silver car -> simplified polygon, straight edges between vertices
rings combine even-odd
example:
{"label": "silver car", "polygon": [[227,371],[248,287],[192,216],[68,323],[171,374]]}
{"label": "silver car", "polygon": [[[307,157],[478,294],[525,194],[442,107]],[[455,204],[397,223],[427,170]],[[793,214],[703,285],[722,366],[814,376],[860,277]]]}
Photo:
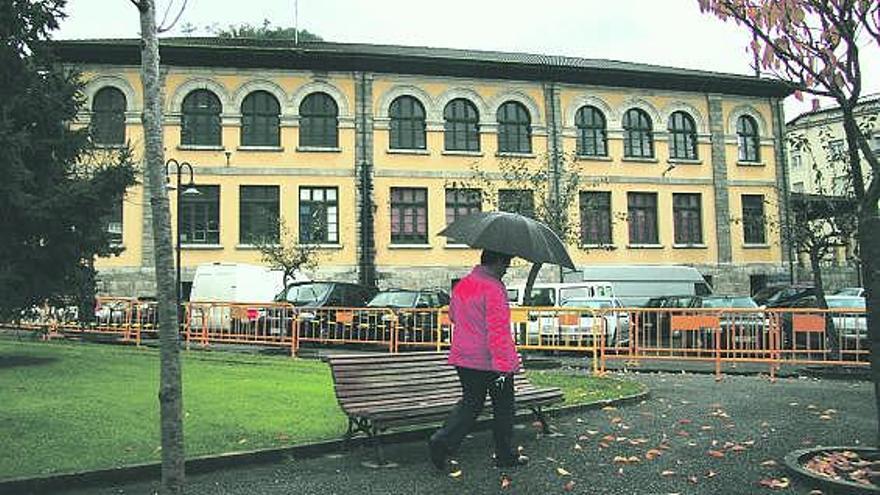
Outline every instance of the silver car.
{"label": "silver car", "polygon": [[[623,307],[621,303],[616,297],[602,297],[600,298],[568,299],[562,303],[562,308],[582,308],[599,311],[582,313],[576,328],[568,329],[568,333],[575,332],[584,340],[592,339],[594,324],[600,325],[605,334],[605,345],[611,347],[629,341],[629,312],[616,310]],[[600,318],[598,322],[594,322],[594,317]]]}

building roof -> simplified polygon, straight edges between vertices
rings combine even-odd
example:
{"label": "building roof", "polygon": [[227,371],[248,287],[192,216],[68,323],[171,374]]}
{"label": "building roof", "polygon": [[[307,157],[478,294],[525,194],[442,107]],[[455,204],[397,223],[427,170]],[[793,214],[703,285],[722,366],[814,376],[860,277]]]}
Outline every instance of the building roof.
{"label": "building roof", "polygon": [[[831,119],[840,118],[840,107],[835,105],[814,110],[807,111],[798,115],[787,123],[787,127],[793,127],[806,126]],[[856,114],[871,111],[880,111],[880,92],[859,97],[859,102],[855,108]]]}
{"label": "building roof", "polygon": [[[160,56],[164,65],[248,68],[269,68],[334,71],[357,71],[563,82],[583,84],[647,88],[758,96],[785,97],[793,92],[793,87],[784,81],[740,75],[611,60],[535,54],[461,49],[310,41],[295,43],[291,40],[204,37],[160,38]],[[62,61],[81,64],[140,65],[140,39],[53,40],[50,44]]]}

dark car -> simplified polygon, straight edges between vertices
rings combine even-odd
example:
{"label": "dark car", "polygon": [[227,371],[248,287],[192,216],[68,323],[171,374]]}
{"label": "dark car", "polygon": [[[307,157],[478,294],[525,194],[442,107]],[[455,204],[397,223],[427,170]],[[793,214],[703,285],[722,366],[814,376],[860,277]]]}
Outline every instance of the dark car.
{"label": "dark car", "polygon": [[[645,307],[685,309],[714,308],[722,310],[718,322],[723,340],[727,339],[724,345],[738,348],[742,346],[759,345],[767,338],[766,334],[769,327],[767,319],[757,303],[748,296],[717,295],[713,296],[666,296],[651,298]],[[671,318],[673,314],[682,314],[686,311],[658,311],[649,313],[645,316],[647,337],[664,342],[672,338],[680,338],[684,337],[681,331],[671,331]],[[713,330],[705,329],[696,333],[686,332],[699,340],[700,347],[714,347]],[[728,308],[733,311],[724,312]],[[753,308],[755,311],[745,311]]]}
{"label": "dark car", "polygon": [[[376,292],[375,288],[355,283],[328,281],[309,281],[290,284],[281,293],[276,296],[276,301],[289,303],[296,307],[297,317],[309,333],[319,329],[321,335],[328,335],[328,331],[343,330],[337,323],[337,313],[340,308],[363,308]],[[287,312],[282,310],[269,312],[285,313],[281,316],[276,318],[273,314],[268,315],[270,328],[285,328],[289,325]]]}
{"label": "dark car", "polygon": [[797,304],[800,299],[818,296],[818,291],[812,284],[784,284],[765,287],[752,296],[754,300],[759,306],[772,307],[791,307]]}
{"label": "dark car", "polygon": [[[871,348],[867,336],[867,320],[865,312],[865,298],[835,295],[825,295],[828,311],[819,310],[820,305],[818,296],[810,295],[799,299],[789,307],[796,311],[780,313],[783,349],[801,352],[821,352],[836,344],[842,351],[866,351]],[[811,319],[815,320],[816,316],[820,318],[818,327],[812,330],[795,331],[795,318]],[[809,321],[804,323],[810,325]]]}
{"label": "dark car", "polygon": [[376,294],[366,306],[371,309],[359,312],[358,319],[360,327],[381,330],[387,329],[392,322],[396,322],[399,331],[398,338],[403,341],[410,342],[428,342],[434,340],[433,333],[437,326],[438,313],[436,309],[449,305],[449,295],[442,289],[387,289]]}

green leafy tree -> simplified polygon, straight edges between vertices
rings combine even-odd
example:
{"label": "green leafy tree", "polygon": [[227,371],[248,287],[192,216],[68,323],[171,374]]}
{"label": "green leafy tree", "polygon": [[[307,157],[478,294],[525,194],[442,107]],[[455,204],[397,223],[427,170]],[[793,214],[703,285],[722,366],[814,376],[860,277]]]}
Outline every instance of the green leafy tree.
{"label": "green leafy tree", "polygon": [[46,301],[57,304],[80,300],[81,316],[93,315],[94,257],[118,254],[121,249],[112,243],[103,221],[135,181],[135,169],[128,152],[112,154],[92,152],[88,129],[71,127],[84,102],[79,74],[56,63],[44,42],[63,16],[64,0],[33,1],[11,0],[0,2],[0,65],[0,147],[3,151],[2,171],[3,179],[0,183],[0,318],[15,318],[24,309]]}
{"label": "green leafy tree", "polygon": [[[875,0],[698,0],[701,9],[726,21],[730,20],[747,29],[753,37],[750,48],[764,71],[791,82],[803,92],[832,98],[840,108],[847,146],[845,159],[858,212],[857,236],[862,263],[863,282],[867,292],[867,317],[870,348],[880,349],[880,241],[880,215],[877,210],[880,197],[880,156],[874,154],[864,129],[860,128],[856,113],[862,91],[862,64],[871,62],[863,54],[866,47],[880,48],[880,4]],[[870,359],[878,414],[880,414],[880,352],[873,352]],[[863,163],[870,167],[871,174],[863,173]],[[880,420],[878,423],[877,443],[880,443]],[[871,178],[865,185],[865,175]]]}

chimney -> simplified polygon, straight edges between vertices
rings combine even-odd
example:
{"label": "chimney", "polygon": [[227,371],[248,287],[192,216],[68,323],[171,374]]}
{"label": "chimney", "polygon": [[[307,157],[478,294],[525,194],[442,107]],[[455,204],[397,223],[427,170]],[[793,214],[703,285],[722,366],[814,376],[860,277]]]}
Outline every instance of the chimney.
{"label": "chimney", "polygon": [[813,98],[812,101],[812,111],[815,111],[813,112],[820,110],[820,100],[817,98]]}

